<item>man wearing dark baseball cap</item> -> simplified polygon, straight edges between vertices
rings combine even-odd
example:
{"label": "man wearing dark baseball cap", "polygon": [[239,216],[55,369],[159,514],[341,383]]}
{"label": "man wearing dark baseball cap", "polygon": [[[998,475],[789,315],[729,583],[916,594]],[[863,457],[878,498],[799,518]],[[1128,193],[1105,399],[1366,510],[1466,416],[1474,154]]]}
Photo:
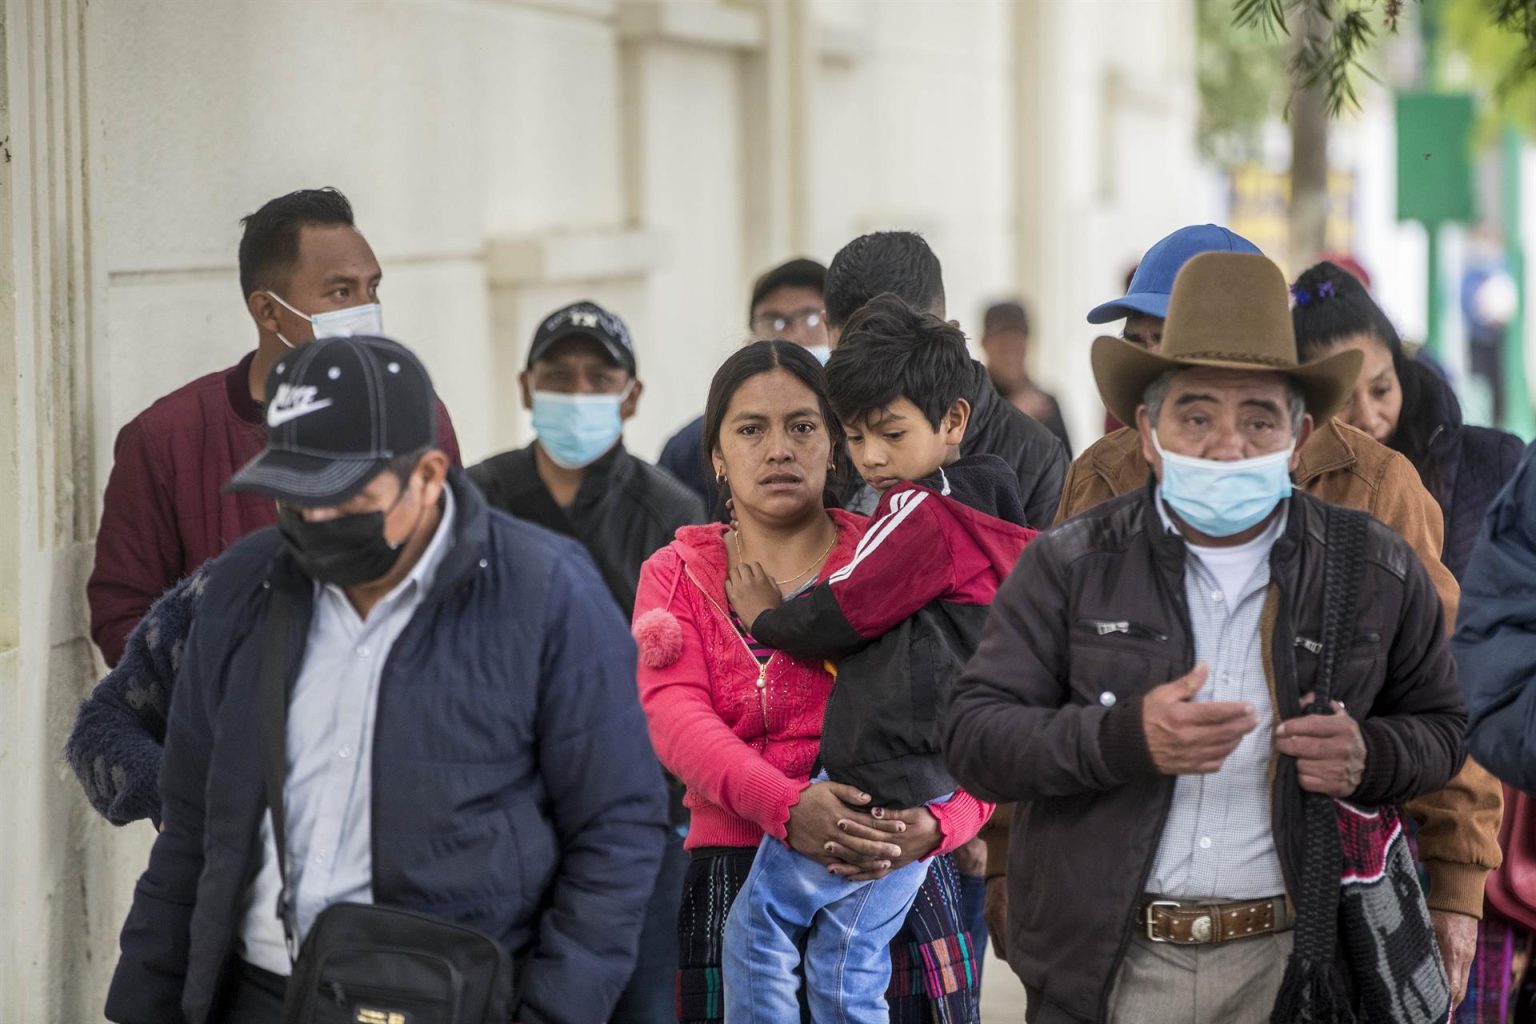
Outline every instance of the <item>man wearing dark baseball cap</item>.
{"label": "man wearing dark baseball cap", "polygon": [[[496,455],[468,470],[493,507],[573,538],[585,546],[626,618],[632,614],[641,564],[670,541],[679,527],[705,521],[701,499],[671,475],[630,453],[622,441],[623,423],[634,415],[643,387],[636,374],[635,350],[627,327],[619,317],[595,303],[583,300],[552,312],[537,328],[520,382],[524,406],[532,411],[536,439],[528,446]],[[677,829],[671,833],[647,915],[635,971],[610,1019],[615,1024],[669,1020],[675,1015],[676,931],[687,859]],[[672,817],[675,828],[685,828],[687,817],[675,788]]]}
{"label": "man wearing dark baseball cap", "polygon": [[[267,447],[230,480],[229,489],[276,499],[279,523],[236,542],[211,568],[174,694],[161,777],[164,823],[126,924],[106,1014],[111,1021],[279,1021],[291,963],[277,906],[285,891],[300,943],[320,913],[336,902],[370,902],[425,913],[478,929],[500,943],[519,965],[517,1020],[606,1020],[631,972],[665,832],[665,792],[634,689],[635,653],[625,625],[580,546],[495,511],[437,446],[434,387],[412,351],[380,337],[317,340],[278,359],[267,378]],[[268,616],[281,601],[302,624],[288,631],[284,795],[287,877],[284,887],[263,786],[260,703]]]}
{"label": "man wearing dark baseball cap", "polygon": [[623,444],[623,424],[635,414],[643,390],[630,333],[621,318],[595,303],[583,300],[554,311],[537,327],[519,383],[524,407],[530,410],[536,439],[525,447],[495,455],[468,470],[492,506],[578,540],[586,546],[623,612],[630,614],[641,564],[669,542],[678,527],[704,521],[700,499],[669,474],[630,453]]}

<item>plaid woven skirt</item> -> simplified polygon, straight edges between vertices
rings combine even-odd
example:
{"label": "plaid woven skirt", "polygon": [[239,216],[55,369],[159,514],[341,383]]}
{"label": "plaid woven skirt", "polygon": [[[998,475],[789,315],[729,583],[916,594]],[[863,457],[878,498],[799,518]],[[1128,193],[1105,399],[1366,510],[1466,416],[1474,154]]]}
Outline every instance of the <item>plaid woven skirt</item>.
{"label": "plaid woven skirt", "polygon": [[[960,915],[959,877],[950,856],[935,858],[906,922],[891,947],[892,979],[887,994],[892,1024],[974,1024],[979,1021],[979,973],[968,932],[963,931]],[[722,1021],[721,944],[731,905],[749,873],[756,848],[694,850],[687,874],[679,919],[680,965],[678,980],[678,1020],[684,1024],[707,1024]],[[810,1020],[802,1006],[802,1019]]]}

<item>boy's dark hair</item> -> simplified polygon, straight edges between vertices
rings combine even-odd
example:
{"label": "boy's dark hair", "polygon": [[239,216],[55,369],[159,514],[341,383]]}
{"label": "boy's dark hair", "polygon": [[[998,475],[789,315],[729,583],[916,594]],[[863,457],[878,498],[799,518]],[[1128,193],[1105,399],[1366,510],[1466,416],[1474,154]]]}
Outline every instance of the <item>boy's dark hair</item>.
{"label": "boy's dark hair", "polygon": [[272,286],[274,276],[293,265],[298,256],[299,238],[302,227],[310,224],[355,226],[352,207],[346,197],[336,188],[327,187],[318,189],[302,189],[271,200],[241,220],[244,230],[238,249],[239,275],[244,296],[248,297],[259,289]]}
{"label": "boy's dark hair", "polygon": [[765,272],[755,281],[749,307],[749,325],[757,307],[768,295],[782,288],[791,287],[814,289],[819,294],[824,293],[828,269],[817,261],[807,258],[795,258]]}
{"label": "boy's dark hair", "polygon": [[904,397],[918,407],[936,431],[957,400],[968,396],[972,380],[972,363],[961,330],[933,314],[916,311],[897,295],[886,293],[871,300],[852,314],[827,365],[827,388],[832,407],[843,423],[852,424]]}
{"label": "boy's dark hair", "polygon": [[846,244],[834,257],[828,269],[823,294],[827,320],[832,327],[844,326],[858,309],[881,293],[892,293],[916,310],[942,317],[946,309],[941,263],[921,235],[907,231],[886,231],[863,235]]}

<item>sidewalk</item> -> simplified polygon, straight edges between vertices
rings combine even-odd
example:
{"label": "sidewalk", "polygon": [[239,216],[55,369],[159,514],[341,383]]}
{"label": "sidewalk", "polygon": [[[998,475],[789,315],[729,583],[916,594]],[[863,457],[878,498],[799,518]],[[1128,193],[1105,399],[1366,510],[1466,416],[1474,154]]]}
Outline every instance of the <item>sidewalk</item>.
{"label": "sidewalk", "polygon": [[1026,1004],[1025,993],[1022,984],[1006,963],[995,956],[993,948],[989,942],[986,964],[982,976],[981,1017],[983,1024],[1023,1024]]}

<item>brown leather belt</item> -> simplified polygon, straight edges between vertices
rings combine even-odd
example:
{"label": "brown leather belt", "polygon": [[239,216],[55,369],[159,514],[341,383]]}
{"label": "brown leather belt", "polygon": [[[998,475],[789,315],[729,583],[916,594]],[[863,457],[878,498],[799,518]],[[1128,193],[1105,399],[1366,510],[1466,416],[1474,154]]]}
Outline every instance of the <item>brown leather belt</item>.
{"label": "brown leather belt", "polygon": [[1144,928],[1150,941],[1189,945],[1217,943],[1290,930],[1295,924],[1295,914],[1287,899],[1282,897],[1240,902],[1205,902],[1153,899],[1147,901],[1138,909],[1137,924]]}

